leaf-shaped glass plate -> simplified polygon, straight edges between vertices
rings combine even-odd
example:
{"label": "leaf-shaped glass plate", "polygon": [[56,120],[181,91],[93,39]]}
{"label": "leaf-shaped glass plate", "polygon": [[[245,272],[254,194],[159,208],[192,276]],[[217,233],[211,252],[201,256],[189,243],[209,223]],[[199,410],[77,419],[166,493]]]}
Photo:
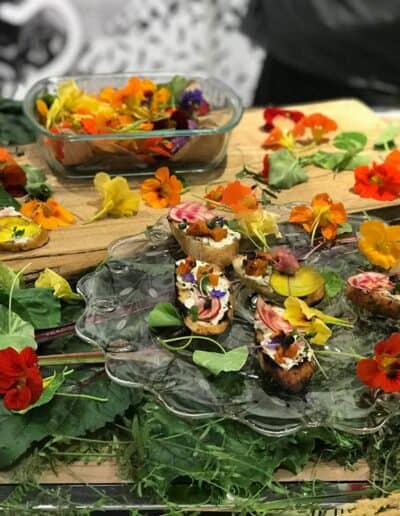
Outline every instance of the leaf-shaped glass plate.
{"label": "leaf-shaped glass plate", "polygon": [[[240,421],[263,435],[283,436],[305,428],[327,426],[359,434],[375,432],[398,410],[398,402],[394,397],[377,395],[367,390],[356,378],[354,359],[319,355],[320,368],[314,375],[306,391],[300,395],[285,394],[263,376],[254,353],[252,293],[234,278],[235,316],[230,329],[218,339],[225,348],[230,349],[246,344],[251,350],[245,367],[239,372],[224,373],[214,376],[192,362],[191,353],[192,349],[206,349],[203,342],[194,340],[191,351],[171,352],[161,346],[156,335],[147,327],[146,316],[159,301],[175,302],[174,263],[182,255],[164,225],[154,225],[149,235],[142,234],[118,241],[111,246],[112,256],[95,271],[82,278],[77,287],[85,299],[87,308],[75,327],[81,338],[103,349],[106,355],[106,371],[113,380],[128,387],[141,387],[152,394],[172,412],[182,417],[197,418],[225,417]],[[327,348],[337,352],[353,352],[365,355],[370,353],[375,343],[397,329],[396,322],[370,317],[360,318],[342,294],[324,302],[320,308],[331,314],[354,321],[354,329],[333,328],[333,336],[329,341]],[[307,262],[317,267],[329,267],[345,278],[365,265],[354,243],[345,242],[330,249],[317,251],[308,256]],[[307,253],[308,236],[292,225],[283,225],[281,242],[290,246],[299,256]],[[353,218],[352,223],[357,227],[358,220]],[[173,336],[172,330],[162,336]]]}

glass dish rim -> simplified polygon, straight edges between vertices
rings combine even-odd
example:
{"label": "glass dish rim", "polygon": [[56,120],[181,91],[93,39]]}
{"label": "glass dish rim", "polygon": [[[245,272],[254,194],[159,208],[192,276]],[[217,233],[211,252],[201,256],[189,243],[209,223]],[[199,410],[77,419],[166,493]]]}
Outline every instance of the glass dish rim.
{"label": "glass dish rim", "polygon": [[[133,139],[139,139],[150,138],[155,136],[162,137],[191,136],[206,136],[224,134],[232,130],[237,126],[243,116],[244,108],[243,104],[239,96],[235,93],[233,89],[220,80],[212,76],[208,76],[199,74],[192,75],[175,72],[166,72],[144,71],[142,72],[102,73],[96,74],[83,74],[59,76],[51,76],[43,78],[36,82],[30,87],[23,100],[23,111],[38,132],[45,136],[54,140],[59,140],[72,142],[77,141],[87,141]],[[34,101],[39,90],[45,85],[59,83],[63,81],[82,79],[110,78],[128,78],[133,76],[150,78],[171,78],[176,75],[183,75],[188,76],[193,80],[207,80],[213,82],[221,91],[225,91],[228,96],[233,109],[233,113],[229,122],[219,127],[211,128],[190,129],[175,131],[168,129],[138,132],[136,133],[110,133],[90,135],[63,135],[55,134],[49,131],[38,122],[33,112]]]}

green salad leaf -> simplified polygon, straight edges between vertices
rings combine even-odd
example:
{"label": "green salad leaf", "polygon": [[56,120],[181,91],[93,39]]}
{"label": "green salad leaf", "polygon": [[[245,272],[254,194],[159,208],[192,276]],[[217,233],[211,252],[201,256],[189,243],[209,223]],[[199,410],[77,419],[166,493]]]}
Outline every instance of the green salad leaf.
{"label": "green salad leaf", "polygon": [[148,324],[150,328],[165,327],[174,327],[183,325],[183,321],[181,316],[179,312],[175,306],[170,303],[166,302],[161,302],[156,305],[149,314],[147,320]]}
{"label": "green salad leaf", "polygon": [[0,305],[0,349],[4,349],[8,347],[11,347],[18,351],[20,351],[26,347],[30,347],[36,350],[37,346],[34,336],[34,327],[29,322],[25,321],[18,315],[4,306]]}
{"label": "green salad leaf", "polygon": [[[21,318],[29,323],[36,329],[44,329],[54,327],[59,325],[61,321],[61,308],[60,301],[54,296],[52,289],[42,289],[30,288],[18,289],[14,289],[12,300],[12,310]],[[0,305],[7,308],[9,300],[9,292],[0,287]]]}
{"label": "green salad leaf", "polygon": [[249,351],[247,346],[240,346],[224,353],[212,352],[199,350],[195,350],[192,357],[194,363],[208,370],[212,373],[216,375],[220,374],[222,372],[237,371],[241,370],[246,363]]}
{"label": "green salad leaf", "polygon": [[295,185],[308,181],[308,176],[306,172],[292,153],[291,153],[286,149],[280,149],[270,154],[269,161],[269,173],[268,182],[270,186],[279,189],[288,189]]}
{"label": "green salad leaf", "polygon": [[5,289],[10,290],[15,281],[15,288],[20,288],[20,276],[12,269],[2,262],[0,262],[0,287]]}
{"label": "green salad leaf", "polygon": [[38,168],[28,164],[22,165],[22,167],[25,173],[27,180],[25,187],[25,189],[30,196],[31,197],[42,201],[46,201],[53,194],[51,187],[47,184],[47,180],[44,171]]}
{"label": "green salad leaf", "polygon": [[320,273],[324,279],[325,285],[325,291],[326,295],[330,298],[334,297],[342,291],[345,285],[345,281],[334,271],[330,269],[323,269]]}
{"label": "green salad leaf", "polygon": [[365,134],[358,132],[342,132],[335,137],[333,141],[333,145],[337,148],[354,154],[359,152],[364,149],[367,143],[367,138]]}
{"label": "green salad leaf", "polygon": [[396,122],[392,122],[382,131],[374,143],[374,147],[377,149],[387,149],[392,148],[396,146],[396,139],[400,132],[400,123]]}

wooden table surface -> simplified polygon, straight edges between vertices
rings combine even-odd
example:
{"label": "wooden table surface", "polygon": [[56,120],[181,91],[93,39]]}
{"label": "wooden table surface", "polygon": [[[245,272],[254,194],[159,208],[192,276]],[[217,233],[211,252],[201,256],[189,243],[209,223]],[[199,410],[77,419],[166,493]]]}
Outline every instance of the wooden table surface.
{"label": "wooden table surface", "polygon": [[[67,180],[54,175],[46,166],[36,145],[26,146],[25,156],[21,160],[48,170],[49,183],[54,187],[54,197],[72,212],[78,218],[75,225],[53,231],[48,244],[42,248],[23,253],[2,253],[2,260],[12,267],[18,269],[30,263],[29,273],[34,276],[48,266],[65,275],[77,274],[98,263],[106,256],[108,247],[112,241],[142,231],[161,216],[165,214],[166,210],[155,210],[142,203],[137,216],[119,219],[104,219],[86,226],[81,223],[95,213],[98,207],[99,199],[91,180]],[[253,109],[245,112],[242,121],[234,131],[229,144],[227,159],[224,166],[210,173],[188,175],[186,179],[191,188],[184,198],[189,199],[194,198],[193,194],[204,195],[204,186],[214,181],[231,181],[245,163],[250,169],[259,171],[265,151],[260,147],[267,134],[260,129],[263,122],[262,109]],[[347,171],[335,175],[331,172],[313,167],[308,167],[309,181],[279,193],[277,206],[271,208],[281,212],[284,218],[288,211],[279,208],[287,202],[303,202],[308,203],[314,194],[326,191],[330,193],[334,199],[342,201],[349,212],[373,209],[395,203],[384,203],[361,198],[350,191],[353,184],[353,172]],[[372,142],[385,125],[384,121],[375,115],[368,107],[356,100],[341,100],[300,106],[305,113],[320,112],[335,119],[339,126],[339,131],[362,131],[370,138],[365,153],[379,157],[379,153],[372,150]],[[321,149],[329,150],[329,145],[322,145]],[[139,184],[132,179],[131,185]]]}

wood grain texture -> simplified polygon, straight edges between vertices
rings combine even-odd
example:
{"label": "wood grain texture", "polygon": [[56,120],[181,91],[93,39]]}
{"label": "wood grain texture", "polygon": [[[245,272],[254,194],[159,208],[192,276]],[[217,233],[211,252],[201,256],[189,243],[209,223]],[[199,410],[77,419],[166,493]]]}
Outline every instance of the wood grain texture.
{"label": "wood grain texture", "polygon": [[[165,214],[167,210],[156,210],[148,207],[142,203],[138,216],[120,219],[104,219],[89,225],[83,225],[82,222],[92,216],[99,206],[98,196],[90,180],[65,180],[48,171],[49,182],[54,189],[54,197],[76,215],[78,221],[75,225],[51,232],[50,242],[42,248],[23,253],[2,253],[1,259],[9,265],[17,269],[31,262],[30,273],[35,276],[46,267],[50,267],[62,274],[67,275],[77,274],[94,265],[104,258],[109,244],[116,239],[143,231],[147,225],[152,224],[160,217]],[[241,122],[234,131],[229,144],[227,159],[222,167],[210,173],[187,175],[187,181],[191,188],[190,192],[185,195],[185,199],[194,199],[193,194],[204,195],[205,185],[215,181],[231,181],[244,163],[251,169],[260,170],[262,159],[265,153],[261,145],[267,134],[260,130],[263,120],[261,109],[252,109],[245,113]],[[363,199],[351,192],[353,184],[353,173],[349,171],[339,173],[335,175],[331,172],[313,167],[308,167],[309,181],[279,194],[276,208],[285,219],[289,211],[283,207],[286,203],[299,202],[308,203],[314,194],[327,191],[337,201],[342,201],[349,212],[375,209],[396,204]],[[385,125],[384,121],[377,117],[368,107],[356,100],[339,100],[301,106],[304,113],[321,112],[335,119],[338,123],[340,131],[344,130],[363,131],[369,138],[367,153],[379,159],[379,153],[372,150],[372,142]],[[36,145],[26,146],[25,157],[21,159],[48,170]],[[320,149],[329,150],[329,145],[322,145]],[[132,180],[131,185],[139,185],[138,181]]]}
{"label": "wood grain texture", "polygon": [[[90,483],[95,484],[129,482],[119,477],[116,463],[111,460],[100,463],[92,462],[86,463],[79,461],[60,467],[56,472],[50,471],[45,472],[40,476],[40,484],[73,484]],[[317,480],[331,482],[340,481],[344,482],[363,481],[369,480],[369,469],[366,461],[361,460],[351,469],[345,468],[334,461],[314,463],[310,462],[299,474],[295,475],[286,470],[280,469],[275,473],[275,479],[281,482],[296,482]],[[0,472],[0,484],[8,484],[12,483],[12,472]]]}

